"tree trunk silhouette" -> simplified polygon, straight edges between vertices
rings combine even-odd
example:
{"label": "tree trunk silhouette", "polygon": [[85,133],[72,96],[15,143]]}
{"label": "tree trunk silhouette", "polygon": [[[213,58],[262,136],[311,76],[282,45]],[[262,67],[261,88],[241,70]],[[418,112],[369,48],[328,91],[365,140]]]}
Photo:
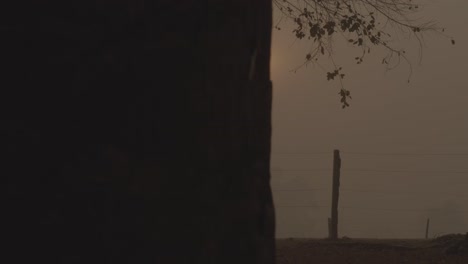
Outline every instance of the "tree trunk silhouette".
{"label": "tree trunk silhouette", "polygon": [[45,262],[68,263],[274,263],[274,211],[270,186],[269,164],[271,125],[271,86],[269,70],[271,27],[271,0],[135,1],[57,1],[49,0],[2,4],[1,34],[5,37],[1,44],[3,76],[2,103],[2,151],[8,158],[2,168],[6,181],[5,219],[9,228],[4,237],[13,260],[7,263]]}

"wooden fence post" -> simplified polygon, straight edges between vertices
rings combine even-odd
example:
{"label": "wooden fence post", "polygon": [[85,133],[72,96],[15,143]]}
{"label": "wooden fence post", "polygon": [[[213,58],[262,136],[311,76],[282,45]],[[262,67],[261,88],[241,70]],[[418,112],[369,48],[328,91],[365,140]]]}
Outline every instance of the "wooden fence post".
{"label": "wooden fence post", "polygon": [[428,217],[426,224],[425,239],[428,239],[429,228],[430,220]]}
{"label": "wooden fence post", "polygon": [[338,206],[339,194],[340,176],[341,160],[339,150],[334,150],[333,170],[332,195],[331,221],[330,236],[331,239],[337,239],[338,237]]}

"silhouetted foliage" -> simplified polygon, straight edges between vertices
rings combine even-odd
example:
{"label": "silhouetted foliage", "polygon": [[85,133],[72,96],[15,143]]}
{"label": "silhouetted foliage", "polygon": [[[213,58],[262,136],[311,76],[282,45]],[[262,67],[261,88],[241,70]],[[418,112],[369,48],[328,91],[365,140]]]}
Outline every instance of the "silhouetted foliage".
{"label": "silhouetted foliage", "polygon": [[[388,52],[381,62],[389,69],[393,68],[399,64],[402,59],[409,64],[411,77],[411,63],[406,54],[405,50],[394,46],[391,41],[392,36],[388,31],[395,30],[409,37],[414,36],[422,49],[422,37],[425,32],[431,31],[440,32],[443,36],[444,29],[437,28],[436,24],[431,21],[418,21],[411,18],[420,10],[419,5],[412,0],[302,0],[298,1],[286,0],[273,0],[274,4],[282,13],[284,18],[292,20],[296,26],[292,32],[298,40],[306,39],[312,41],[314,45],[310,52],[306,54],[304,63],[299,68],[310,63],[316,63],[320,56],[329,55],[334,66],[333,70],[327,73],[327,80],[339,79],[341,86],[340,95],[343,108],[349,106],[350,92],[343,87],[342,79],[346,76],[342,72],[342,68],[335,64],[333,57],[333,36],[340,35],[346,39],[348,43],[360,49],[360,54],[354,58],[357,64],[361,64],[371,51],[371,47],[378,46],[385,48]],[[280,30],[279,21],[275,28]],[[451,38],[451,44],[456,42]]]}

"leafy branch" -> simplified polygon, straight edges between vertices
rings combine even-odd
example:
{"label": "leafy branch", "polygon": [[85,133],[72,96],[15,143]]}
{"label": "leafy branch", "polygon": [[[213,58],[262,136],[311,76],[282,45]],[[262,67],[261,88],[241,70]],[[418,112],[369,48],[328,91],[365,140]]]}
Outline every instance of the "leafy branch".
{"label": "leafy branch", "polygon": [[[409,79],[412,73],[412,65],[404,49],[393,46],[392,41],[392,36],[389,32],[389,28],[393,28],[409,37],[414,36],[418,43],[421,51],[423,42],[423,34],[429,31],[436,32],[449,39],[455,44],[454,39],[444,34],[444,29],[437,28],[433,21],[419,22],[411,19],[419,10],[419,5],[412,0],[277,0],[273,0],[274,5],[282,12],[283,18],[289,19],[294,22],[294,28],[292,32],[298,40],[311,40],[314,45],[312,50],[306,54],[304,63],[299,68],[310,63],[316,63],[321,56],[328,55],[332,60],[334,69],[325,73],[328,80],[340,80],[341,89],[339,93],[341,98],[342,108],[349,107],[348,99],[351,99],[350,91],[345,89],[342,81],[345,76],[342,72],[342,68],[335,64],[333,57],[332,43],[334,35],[338,34],[345,38],[351,45],[361,49],[360,54],[354,58],[357,64],[363,63],[366,57],[371,51],[371,47],[382,47],[388,52],[381,61],[389,70],[399,65],[402,59],[410,66]],[[280,31],[279,23],[274,27]]]}

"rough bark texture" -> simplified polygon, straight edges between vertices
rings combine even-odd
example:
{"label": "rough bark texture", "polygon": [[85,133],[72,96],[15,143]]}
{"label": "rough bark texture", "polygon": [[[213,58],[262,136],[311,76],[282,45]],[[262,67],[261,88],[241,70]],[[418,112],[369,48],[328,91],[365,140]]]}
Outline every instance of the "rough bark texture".
{"label": "rough bark texture", "polygon": [[9,263],[248,263],[274,264],[274,212],[269,181],[271,90],[269,71],[271,16],[271,0],[135,1],[62,1],[48,0],[2,3],[0,29],[3,39],[0,43],[3,69],[1,102],[2,128],[2,152],[8,156],[3,168],[7,198],[4,213],[7,229],[3,238],[8,241]]}

